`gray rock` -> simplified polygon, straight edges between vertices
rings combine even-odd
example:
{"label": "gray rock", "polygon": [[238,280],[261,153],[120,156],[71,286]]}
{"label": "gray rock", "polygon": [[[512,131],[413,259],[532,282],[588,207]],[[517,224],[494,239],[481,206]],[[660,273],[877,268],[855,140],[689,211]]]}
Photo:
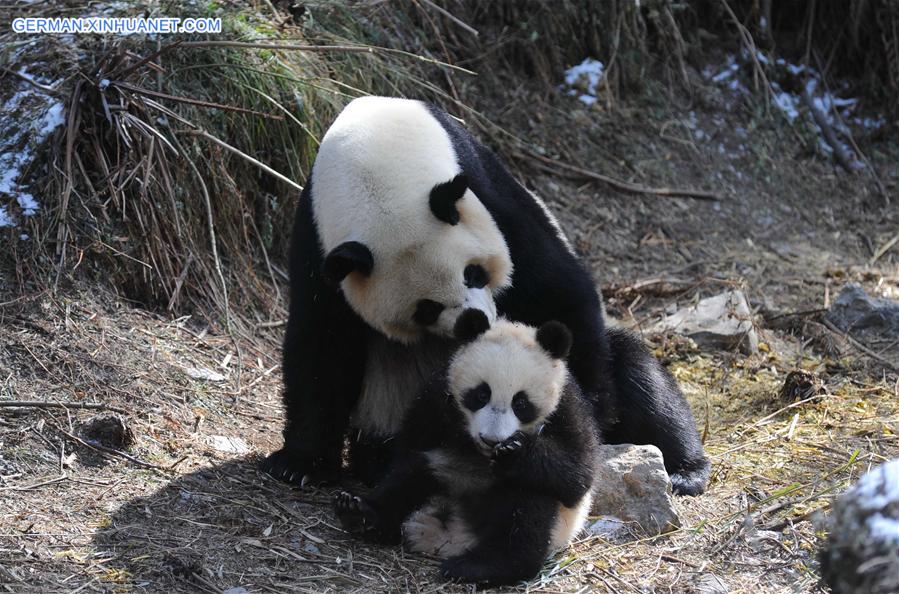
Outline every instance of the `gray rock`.
{"label": "gray rock", "polygon": [[845,285],[827,313],[826,318],[837,327],[845,332],[868,332],[893,338],[899,337],[899,302],[883,298],[876,298],[869,295],[858,284],[850,283]]}
{"label": "gray rock", "polygon": [[845,594],[863,592],[870,594],[883,594],[899,592],[899,457],[875,468],[865,475],[834,504],[830,520],[828,539],[821,553],[821,571],[823,579],[831,588],[834,594]]}
{"label": "gray rock", "polygon": [[[664,466],[662,454],[654,445],[604,445],[600,447],[597,476],[591,515],[608,516],[620,520],[634,533],[652,536],[671,531],[680,526],[680,520],[673,504],[671,484]],[[604,526],[596,528],[602,530]]]}
{"label": "gray rock", "polygon": [[726,594],[731,591],[730,587],[719,576],[709,573],[701,575],[696,584],[696,592],[700,594]]}
{"label": "gray rock", "polygon": [[690,337],[701,349],[712,350],[730,350],[738,348],[745,353],[753,354],[758,351],[758,339],[752,320],[751,311],[744,294],[740,291],[732,290],[718,295],[700,300],[697,304],[676,311],[651,327],[649,331],[654,333],[673,332]]}

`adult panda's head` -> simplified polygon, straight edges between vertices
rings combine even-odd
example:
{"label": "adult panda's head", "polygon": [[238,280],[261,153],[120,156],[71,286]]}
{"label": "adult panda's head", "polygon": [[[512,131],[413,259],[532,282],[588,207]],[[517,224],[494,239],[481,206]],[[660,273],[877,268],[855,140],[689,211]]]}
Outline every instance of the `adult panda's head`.
{"label": "adult panda's head", "polygon": [[506,241],[489,212],[472,189],[460,167],[450,136],[422,102],[379,97],[356,98],[343,111],[324,137],[313,169],[312,192],[314,214],[324,253],[323,273],[330,282],[339,286],[349,304],[369,325],[396,341],[414,342],[426,332],[451,337],[457,319],[464,311],[477,310],[492,323],[496,317],[495,297],[511,284],[512,264]]}
{"label": "adult panda's head", "polygon": [[488,330],[479,317],[467,314],[460,318],[456,331],[461,339],[470,341],[462,346],[452,358],[448,372],[448,388],[466,419],[468,434],[478,447],[487,452],[517,432],[532,433],[539,432],[547,418],[557,407],[568,380],[568,371],[565,362],[573,337],[566,326],[556,321],[547,322],[540,329],[500,319]]}

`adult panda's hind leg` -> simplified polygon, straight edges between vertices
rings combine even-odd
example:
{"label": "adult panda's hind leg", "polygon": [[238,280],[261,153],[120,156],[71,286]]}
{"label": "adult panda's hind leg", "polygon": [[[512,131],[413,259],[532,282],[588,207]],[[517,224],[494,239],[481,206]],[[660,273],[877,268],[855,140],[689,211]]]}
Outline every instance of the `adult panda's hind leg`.
{"label": "adult panda's hind leg", "polygon": [[710,464],[705,455],[694,417],[686,400],[673,377],[649,351],[639,337],[628,331],[620,329],[609,329],[610,366],[609,371],[613,378],[612,395],[617,416],[615,423],[607,429],[603,437],[607,443],[653,444],[662,451],[666,469],[670,476],[674,493],[685,495],[696,495],[704,492],[710,475]]}

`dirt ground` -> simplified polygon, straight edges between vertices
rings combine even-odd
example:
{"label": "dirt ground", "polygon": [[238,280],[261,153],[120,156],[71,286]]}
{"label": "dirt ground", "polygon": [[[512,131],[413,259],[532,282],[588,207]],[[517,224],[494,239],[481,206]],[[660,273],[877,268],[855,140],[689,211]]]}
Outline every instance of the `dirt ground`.
{"label": "dirt ground", "polygon": [[[639,329],[668,309],[731,287],[742,287],[751,301],[764,349],[757,355],[700,351],[670,337],[648,337],[683,386],[701,426],[714,471],[707,494],[676,500],[684,528],[663,537],[616,545],[588,535],[547,562],[541,576],[520,590],[539,592],[818,592],[816,554],[824,536],[822,519],[831,500],[870,466],[899,455],[899,380],[892,370],[822,324],[817,316],[849,281],[860,282],[870,293],[899,299],[899,247],[870,260],[899,228],[899,147],[894,135],[859,139],[878,176],[840,173],[778,118],[704,98],[672,102],[661,95],[633,105],[587,107],[556,92],[509,85],[509,92],[481,110],[497,124],[527,140],[539,152],[588,169],[647,185],[701,188],[721,194],[717,202],[622,193],[521,155],[504,155],[550,205],[603,288],[610,315]],[[236,343],[190,318],[148,312],[116,295],[114,289],[81,283],[56,294],[0,294],[0,404],[34,400],[59,403],[59,408],[0,407],[0,588],[11,592],[240,591],[471,591],[439,581],[434,560],[356,542],[337,527],[329,506],[331,487],[301,491],[273,480],[255,469],[259,458],[280,444],[280,327],[265,327]],[[87,447],[80,439],[85,422],[110,415],[120,415],[135,437],[127,455]],[[820,391],[779,395],[787,373],[800,367],[820,380]],[[895,343],[867,345],[886,360],[899,361]],[[106,410],[78,408],[85,403],[100,403]]]}

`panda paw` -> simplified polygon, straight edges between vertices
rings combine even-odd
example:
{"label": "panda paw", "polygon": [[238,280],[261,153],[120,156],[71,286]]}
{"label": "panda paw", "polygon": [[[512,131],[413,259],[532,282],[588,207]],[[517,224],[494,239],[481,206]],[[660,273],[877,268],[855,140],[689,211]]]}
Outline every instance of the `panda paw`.
{"label": "panda paw", "polygon": [[445,559],[441,564],[440,573],[444,579],[455,582],[468,583],[489,583],[493,581],[488,568],[468,554],[464,554]]}
{"label": "panda paw", "polygon": [[275,478],[289,483],[299,485],[301,488],[315,484],[331,482],[337,478],[337,470],[320,458],[301,452],[297,452],[286,447],[272,453],[260,463],[260,469]]}
{"label": "panda paw", "polygon": [[344,529],[353,534],[362,534],[374,530],[378,521],[378,515],[374,508],[361,498],[345,491],[341,491],[335,494],[333,501],[334,510]]}
{"label": "panda paw", "polygon": [[493,461],[496,461],[500,459],[507,458],[512,454],[519,452],[525,444],[526,440],[526,436],[522,431],[517,431],[505,440],[494,446],[492,454]]}

